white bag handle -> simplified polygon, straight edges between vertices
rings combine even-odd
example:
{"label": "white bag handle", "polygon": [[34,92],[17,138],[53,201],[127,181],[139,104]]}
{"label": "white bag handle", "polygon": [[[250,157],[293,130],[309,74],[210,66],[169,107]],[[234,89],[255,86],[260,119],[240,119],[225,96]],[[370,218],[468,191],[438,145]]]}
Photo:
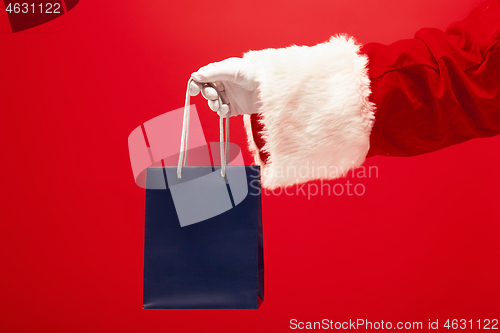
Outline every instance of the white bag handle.
{"label": "white bag handle", "polygon": [[[177,169],[177,177],[181,180],[182,166],[187,166],[188,150],[189,124],[190,116],[190,96],[189,92],[191,83],[194,81],[191,77],[188,82],[184,110],[183,123],[180,151]],[[227,161],[229,157],[229,112],[225,115],[226,121],[226,130],[225,141],[224,138],[224,116],[220,114],[220,120],[219,124],[220,130],[220,144],[221,166],[221,176],[225,178],[225,169]],[[214,88],[218,95],[219,109],[220,111],[223,104],[226,104],[216,86],[211,83],[204,83],[204,85]]]}

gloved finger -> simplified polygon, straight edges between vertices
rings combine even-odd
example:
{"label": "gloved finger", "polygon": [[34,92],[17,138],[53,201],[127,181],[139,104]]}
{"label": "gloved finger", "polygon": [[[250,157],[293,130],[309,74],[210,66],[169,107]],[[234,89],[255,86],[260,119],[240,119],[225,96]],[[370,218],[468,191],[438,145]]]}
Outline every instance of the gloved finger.
{"label": "gloved finger", "polygon": [[218,111],[219,109],[219,101],[217,100],[208,100],[208,104],[211,110],[214,111]]}
{"label": "gloved finger", "polygon": [[204,97],[206,99],[210,101],[210,100],[212,101],[218,99],[218,95],[216,90],[214,88],[210,87],[203,87],[202,90],[202,94]]}
{"label": "gloved finger", "polygon": [[189,89],[189,92],[190,96],[195,96],[199,94],[201,90],[200,86],[195,82],[191,82]]}

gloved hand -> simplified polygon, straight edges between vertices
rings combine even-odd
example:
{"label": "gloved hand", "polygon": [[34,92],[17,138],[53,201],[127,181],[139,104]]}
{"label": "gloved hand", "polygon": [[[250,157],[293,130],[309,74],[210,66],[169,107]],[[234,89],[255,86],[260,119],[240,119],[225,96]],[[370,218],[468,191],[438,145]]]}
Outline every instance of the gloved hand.
{"label": "gloved hand", "polygon": [[[190,87],[190,96],[196,96],[201,91],[203,96],[208,100],[208,104],[211,110],[215,111],[225,116],[228,111],[230,116],[245,114],[250,114],[258,112],[260,105],[257,88],[258,85],[255,79],[255,71],[252,64],[247,60],[240,58],[229,58],[220,62],[212,63],[201,68],[197,72],[190,74],[194,81]],[[227,104],[220,107],[217,96],[217,92],[211,87],[205,87],[201,84],[210,82],[214,83]]]}

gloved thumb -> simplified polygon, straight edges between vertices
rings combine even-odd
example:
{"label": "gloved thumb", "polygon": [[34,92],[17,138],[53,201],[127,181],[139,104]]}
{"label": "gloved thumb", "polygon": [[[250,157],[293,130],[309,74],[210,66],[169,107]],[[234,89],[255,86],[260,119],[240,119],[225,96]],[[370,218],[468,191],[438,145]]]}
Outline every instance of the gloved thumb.
{"label": "gloved thumb", "polygon": [[232,57],[219,62],[212,63],[200,68],[197,72],[190,74],[194,81],[205,83],[206,82],[212,82],[223,81],[233,83],[240,85],[247,85],[250,81],[245,74],[245,61],[241,58]]}

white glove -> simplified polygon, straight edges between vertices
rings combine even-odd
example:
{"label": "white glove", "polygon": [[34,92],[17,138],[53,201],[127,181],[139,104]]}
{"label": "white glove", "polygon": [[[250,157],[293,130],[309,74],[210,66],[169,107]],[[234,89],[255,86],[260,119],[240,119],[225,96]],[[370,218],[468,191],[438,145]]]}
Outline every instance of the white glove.
{"label": "white glove", "polygon": [[[258,84],[255,80],[255,70],[250,62],[241,58],[229,58],[220,62],[212,63],[201,68],[196,72],[191,74],[192,79],[197,82],[193,82],[190,87],[190,96],[196,96],[201,90],[203,96],[208,100],[208,104],[211,110],[215,111],[225,116],[228,111],[230,116],[245,114],[252,114],[258,112],[260,105],[257,88]],[[216,90],[211,87],[206,87],[202,85],[209,82],[214,83],[221,94],[222,98],[228,105],[219,106]]]}

